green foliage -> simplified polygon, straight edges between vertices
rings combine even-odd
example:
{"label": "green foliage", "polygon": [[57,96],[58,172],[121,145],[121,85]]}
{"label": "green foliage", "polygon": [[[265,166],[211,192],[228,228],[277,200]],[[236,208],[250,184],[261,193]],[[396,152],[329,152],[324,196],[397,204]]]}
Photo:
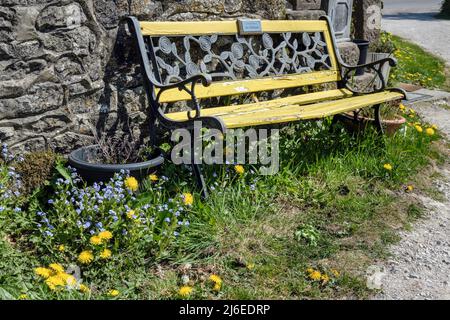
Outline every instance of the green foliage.
{"label": "green foliage", "polygon": [[[195,288],[190,298],[208,299],[305,298],[336,298],[348,296],[366,297],[369,293],[359,275],[371,261],[383,257],[386,244],[396,240],[390,226],[418,217],[420,212],[413,204],[397,202],[406,185],[432,159],[442,158],[434,146],[440,135],[426,135],[427,125],[417,123],[421,120],[407,109],[405,115],[410,122],[392,137],[380,137],[369,127],[363,134],[351,135],[339,125],[331,130],[329,120],[294,124],[283,128],[280,141],[280,172],[273,176],[258,176],[253,165],[238,169],[232,165],[210,166],[205,169],[212,195],[204,202],[196,194],[190,195],[194,188],[189,169],[167,164],[158,176],[139,181],[139,189],[123,175],[106,184],[89,186],[80,185],[76,174],[59,162],[54,166],[60,177],[27,196],[4,197],[5,192],[17,183],[9,164],[3,163],[0,172],[0,205],[4,207],[0,215],[0,269],[0,297],[14,299],[24,294],[33,299],[91,299],[116,298],[107,294],[110,289],[118,289],[118,298],[158,299],[179,298],[178,290],[183,284]],[[46,267],[55,262],[60,263],[65,270],[74,265],[81,267],[80,281],[92,290],[85,293],[67,288],[52,290],[46,282],[32,273],[35,267]],[[213,273],[221,275],[224,285],[215,291],[207,278]],[[82,251],[92,252],[92,261],[83,264],[79,259]],[[103,231],[111,231],[112,239],[95,239]],[[322,278],[314,280],[308,269],[320,271]],[[111,250],[111,257],[101,256],[105,249]],[[384,164],[390,164],[393,169],[387,170]]]}
{"label": "green foliage", "polygon": [[441,14],[445,17],[450,17],[450,0],[443,0],[441,10]]}
{"label": "green foliage", "polygon": [[396,48],[394,52],[394,57],[398,60],[398,64],[395,68],[391,69],[390,79],[393,83],[400,82],[408,83],[422,86],[430,88],[447,88],[445,62],[441,59],[427,52],[420,47],[396,36],[388,35]]}
{"label": "green foliage", "polygon": [[56,154],[51,151],[45,151],[41,152],[33,152],[25,154],[22,161],[16,163],[15,166],[17,172],[21,177],[23,193],[30,194],[33,190],[43,187],[48,181],[51,177],[55,165],[56,159]]}

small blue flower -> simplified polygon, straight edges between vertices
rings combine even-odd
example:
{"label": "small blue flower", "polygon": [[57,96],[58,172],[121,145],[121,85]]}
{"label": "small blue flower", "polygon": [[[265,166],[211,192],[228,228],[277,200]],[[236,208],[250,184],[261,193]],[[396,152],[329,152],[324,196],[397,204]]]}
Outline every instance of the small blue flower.
{"label": "small blue flower", "polygon": [[13,210],[16,212],[20,212],[23,210],[21,208],[17,207]]}
{"label": "small blue flower", "polygon": [[53,199],[49,199],[48,202],[48,204],[53,204],[54,202],[54,200]]}
{"label": "small blue flower", "polygon": [[168,217],[164,219],[165,222],[170,223],[170,218]]}
{"label": "small blue flower", "polygon": [[174,230],[174,235],[175,237],[179,236],[179,232],[175,231]]}

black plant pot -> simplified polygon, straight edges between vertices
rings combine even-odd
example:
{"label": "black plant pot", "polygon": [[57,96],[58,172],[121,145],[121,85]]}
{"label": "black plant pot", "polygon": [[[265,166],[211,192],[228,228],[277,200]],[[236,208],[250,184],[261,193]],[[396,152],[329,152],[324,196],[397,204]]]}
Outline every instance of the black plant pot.
{"label": "black plant pot", "polygon": [[84,181],[90,183],[103,181],[107,181],[114,176],[115,173],[118,173],[122,170],[128,170],[132,176],[138,179],[141,179],[145,177],[156,168],[162,165],[164,161],[164,157],[161,150],[157,149],[157,150],[150,160],[138,163],[120,164],[112,164],[92,163],[87,161],[91,156],[100,151],[97,145],[90,145],[92,146],[83,147],[73,151],[69,156],[69,165],[76,168],[78,173]]}
{"label": "black plant pot", "polygon": [[[354,42],[358,47],[360,53],[359,57],[358,64],[359,65],[365,64],[367,60],[369,45],[369,41],[360,39],[356,39],[352,41]],[[363,75],[365,71],[364,68],[358,68],[356,71],[355,76],[359,76]]]}

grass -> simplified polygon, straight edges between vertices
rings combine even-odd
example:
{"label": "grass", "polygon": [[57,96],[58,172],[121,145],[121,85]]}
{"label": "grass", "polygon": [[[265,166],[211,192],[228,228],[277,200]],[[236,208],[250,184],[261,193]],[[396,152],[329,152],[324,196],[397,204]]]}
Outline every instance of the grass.
{"label": "grass", "polygon": [[[422,206],[404,190],[407,184],[415,184],[414,192],[421,192],[422,185],[429,192],[432,172],[422,170],[431,162],[442,164],[447,161],[437,136],[430,138],[407,126],[406,130],[386,139],[383,144],[372,130],[361,136],[354,137],[341,130],[330,133],[329,122],[308,122],[283,128],[281,142],[281,170],[277,175],[264,177],[250,173],[250,167],[243,176],[236,175],[232,166],[208,168],[209,184],[216,187],[207,201],[201,201],[196,193],[189,227],[163,258],[140,263],[123,261],[111,271],[111,276],[93,285],[92,296],[70,293],[49,294],[36,285],[32,272],[40,260],[31,249],[21,248],[4,236],[0,243],[0,298],[15,298],[24,293],[31,299],[46,299],[53,298],[68,299],[105,298],[95,293],[103,287],[118,288],[121,292],[119,298],[138,299],[175,299],[182,278],[195,288],[190,298],[207,299],[289,299],[368,298],[372,292],[365,286],[365,270],[376,261],[388,257],[386,246],[397,241],[396,231],[400,228],[409,228],[411,221],[422,216]],[[172,172],[173,185],[188,189],[191,184],[169,165],[165,174]],[[223,280],[223,286],[219,292],[214,291],[208,278],[209,274],[219,274]],[[308,267],[330,277],[327,281],[313,281]],[[382,167],[386,163],[392,164],[394,170],[388,171]],[[218,178],[212,178],[212,171],[217,173]]]}
{"label": "grass", "polygon": [[391,40],[397,49],[394,54],[398,61],[398,66],[392,70],[391,76],[391,80],[394,84],[398,82],[408,83],[423,86],[429,88],[438,88],[446,90],[450,90],[449,73],[444,60],[427,52],[417,45],[396,36],[391,36]]}

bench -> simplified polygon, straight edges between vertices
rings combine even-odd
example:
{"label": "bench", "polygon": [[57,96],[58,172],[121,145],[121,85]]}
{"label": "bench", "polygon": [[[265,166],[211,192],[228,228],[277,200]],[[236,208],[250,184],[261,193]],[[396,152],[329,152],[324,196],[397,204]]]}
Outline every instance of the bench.
{"label": "bench", "polygon": [[[386,62],[395,67],[396,60],[388,58],[361,66],[351,66],[344,63],[336,48],[336,42],[328,16],[315,21],[266,21],[250,20],[183,22],[153,22],[139,21],[134,17],[126,17],[129,30],[137,44],[144,86],[149,99],[150,109],[151,135],[154,135],[154,127],[157,122],[168,131],[180,128],[193,129],[194,121],[201,121],[205,127],[220,129],[224,133],[227,129],[276,124],[334,116],[368,107],[374,107],[376,128],[381,133],[380,107],[382,103],[404,99],[406,95],[404,91],[395,88],[387,89],[381,70]],[[243,104],[210,107],[207,98],[222,97],[293,89],[330,83],[336,85],[330,89],[275,98]],[[374,85],[361,92],[352,87],[353,74],[359,68],[364,68],[374,75]],[[188,100],[191,110],[165,113],[165,104]],[[199,165],[193,164],[194,172],[200,185],[205,193],[205,186]]]}

